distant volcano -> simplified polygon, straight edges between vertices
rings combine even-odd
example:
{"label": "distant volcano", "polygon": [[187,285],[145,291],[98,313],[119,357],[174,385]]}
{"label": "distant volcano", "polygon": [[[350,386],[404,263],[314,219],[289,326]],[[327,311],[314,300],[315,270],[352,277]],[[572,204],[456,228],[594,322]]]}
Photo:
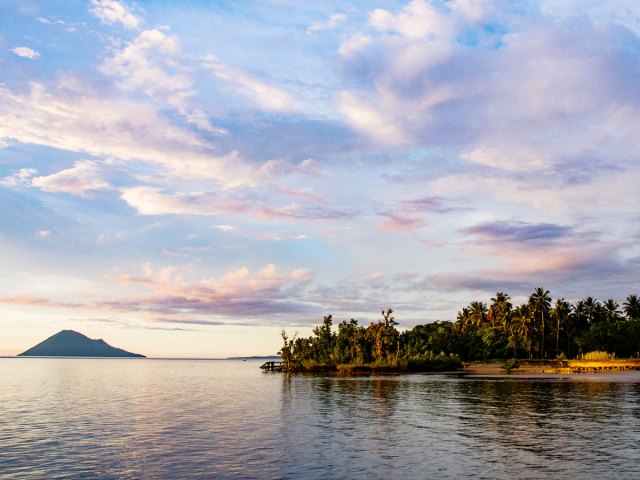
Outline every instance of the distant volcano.
{"label": "distant volcano", "polygon": [[18,356],[31,356],[80,357],[139,357],[144,358],[144,355],[132,353],[111,346],[101,339],[95,340],[91,339],[80,333],[70,330],[63,330],[52,336],[33,347],[22,353]]}

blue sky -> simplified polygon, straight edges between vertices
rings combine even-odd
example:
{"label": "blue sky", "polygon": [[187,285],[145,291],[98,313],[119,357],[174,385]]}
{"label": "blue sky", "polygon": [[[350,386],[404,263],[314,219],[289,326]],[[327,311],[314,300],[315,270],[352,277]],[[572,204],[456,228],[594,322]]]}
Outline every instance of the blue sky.
{"label": "blue sky", "polygon": [[501,2],[486,0],[345,2],[249,1],[25,1],[0,4],[0,354],[14,355],[65,327],[146,355],[207,357],[276,353],[281,328],[304,335],[327,314],[366,323],[378,318],[380,309],[393,306],[402,327],[439,320],[454,320],[458,310],[473,300],[487,301],[499,290],[521,303],[538,285],[572,301],[589,295],[620,300],[640,290],[639,280],[640,6],[634,1],[535,1]]}

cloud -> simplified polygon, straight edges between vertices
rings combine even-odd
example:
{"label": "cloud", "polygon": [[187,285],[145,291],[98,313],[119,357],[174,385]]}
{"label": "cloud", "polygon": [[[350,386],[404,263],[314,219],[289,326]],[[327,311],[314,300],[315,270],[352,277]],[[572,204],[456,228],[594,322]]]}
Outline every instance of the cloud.
{"label": "cloud", "polygon": [[215,151],[215,146],[202,140],[190,132],[170,124],[153,106],[119,98],[101,98],[69,92],[49,91],[39,84],[32,83],[29,94],[15,94],[8,89],[0,86],[0,138],[15,140],[27,144],[43,145],[72,152],[81,152],[122,161],[140,161],[160,167],[157,173],[184,179],[213,179],[222,182],[225,188],[235,188],[241,185],[252,184],[256,181],[256,172],[243,163],[236,151],[221,155]]}
{"label": "cloud", "polygon": [[[82,292],[82,302],[63,301],[66,292],[58,292],[55,301],[43,295],[37,296],[27,293],[0,296],[0,304],[4,304],[86,311],[94,313],[100,311],[128,313],[147,318],[154,322],[177,323],[193,323],[195,317],[199,324],[215,325],[222,324],[246,325],[249,318],[253,320],[250,324],[261,325],[293,321],[291,314],[304,312],[309,309],[304,293],[314,280],[314,273],[308,269],[293,269],[282,271],[272,264],[268,264],[254,271],[246,267],[237,268],[218,275],[192,279],[194,275],[191,266],[154,268],[151,264],[144,264],[136,274],[105,277],[103,284],[94,291]],[[125,287],[126,296],[117,296],[114,292]]]}
{"label": "cloud", "polygon": [[571,228],[566,226],[546,223],[533,224],[519,221],[511,222],[501,221],[480,224],[460,230],[463,234],[472,235],[484,241],[503,243],[504,242],[522,244],[529,243],[544,244],[576,235]]}
{"label": "cloud", "polygon": [[[126,285],[137,284],[151,291],[153,296],[140,296],[138,308],[149,308],[156,312],[175,313],[196,312],[237,317],[258,316],[287,313],[304,310],[303,304],[298,299],[299,290],[313,282],[314,273],[306,269],[295,269],[289,272],[280,272],[272,263],[254,272],[245,267],[233,270],[219,277],[204,278],[198,282],[187,282],[178,271],[171,268],[153,269],[149,264],[142,267],[142,276],[126,275],[119,278]],[[130,306],[135,309],[136,300]]]}
{"label": "cloud", "polygon": [[21,57],[30,59],[34,59],[39,57],[40,56],[39,52],[27,47],[16,47],[10,50],[12,51],[12,52]]}
{"label": "cloud", "polygon": [[82,197],[87,197],[89,192],[99,190],[107,190],[112,188],[110,184],[103,178],[102,172],[98,164],[93,161],[84,160],[75,162],[72,168],[66,169],[48,176],[33,177],[30,184],[48,192],[63,192]]}
{"label": "cloud", "polygon": [[427,220],[423,214],[426,212],[437,213],[443,213],[455,210],[444,206],[442,198],[436,197],[423,197],[415,199],[400,201],[393,210],[382,212],[381,215],[388,218],[378,226],[383,230],[394,232],[406,232],[420,229],[428,224]]}
{"label": "cloud", "polygon": [[166,193],[160,187],[141,186],[122,189],[121,199],[137,210],[140,215],[218,215],[222,213],[241,213],[248,210],[249,204],[244,201],[234,201],[227,199],[216,193],[206,192],[176,193]]}
{"label": "cloud", "polygon": [[189,113],[188,112],[186,117],[188,122],[196,125],[200,129],[208,132],[218,136],[225,136],[229,135],[229,131],[223,128],[214,126],[211,124],[206,113],[199,109],[195,109]]}
{"label": "cloud", "polygon": [[[472,165],[516,172],[552,169],[569,157],[573,158],[600,152],[602,159],[613,156],[631,162],[635,141],[631,131],[639,126],[640,89],[634,79],[640,69],[639,57],[628,54],[638,48],[637,35],[611,21],[619,17],[545,17],[536,8],[524,10],[514,6],[497,8],[495,2],[456,1],[441,3],[414,0],[396,12],[377,8],[370,13],[366,25],[345,37],[340,48],[340,69],[346,83],[359,86],[342,92],[338,97],[339,107],[350,126],[372,138],[373,144],[438,146]],[[626,118],[628,128],[622,127],[621,118]]]}
{"label": "cloud", "polygon": [[418,39],[430,36],[440,36],[448,38],[452,37],[455,30],[449,17],[440,13],[436,8],[425,1],[421,0],[413,0],[404,7],[401,12],[395,14],[383,9],[376,9],[369,14],[368,23],[373,28],[382,32],[399,34],[405,37]]}
{"label": "cloud", "polygon": [[425,219],[421,217],[412,215],[407,215],[405,212],[397,211],[386,215],[389,218],[380,224],[380,228],[385,231],[396,232],[404,232],[416,230],[424,227],[427,223]]}
{"label": "cloud", "polygon": [[31,185],[31,180],[33,176],[37,174],[37,169],[31,168],[22,168],[17,172],[10,176],[0,179],[0,184],[8,186],[27,186]]}
{"label": "cloud", "polygon": [[360,33],[356,33],[350,35],[341,41],[338,51],[339,54],[344,57],[350,57],[359,52],[365,50],[368,45],[374,41],[373,37],[365,34]]}
{"label": "cloud", "polygon": [[472,151],[468,152],[462,152],[460,158],[467,160],[474,163],[490,167],[503,169],[511,171],[538,170],[547,166],[549,162],[549,155],[542,152],[529,151],[525,148],[514,148],[500,149],[493,147],[479,147]]}
{"label": "cloud", "polygon": [[640,258],[621,261],[619,257],[619,246],[611,245],[583,243],[572,248],[532,252],[526,249],[510,252],[513,261],[504,265],[495,265],[491,268],[479,269],[471,269],[464,272],[439,272],[426,275],[422,285],[423,289],[434,289],[455,292],[465,290],[490,294],[497,291],[506,291],[512,295],[528,296],[534,288],[542,285],[551,290],[554,295],[577,299],[582,298],[587,294],[607,296],[622,295],[635,283],[635,274]]}
{"label": "cloud", "polygon": [[112,25],[119,23],[126,28],[131,29],[137,29],[141,22],[140,19],[133,14],[123,3],[115,0],[92,0],[90,4],[94,7],[89,9],[90,12],[98,18],[103,24]]}
{"label": "cloud", "polygon": [[557,278],[561,277],[568,278],[587,267],[590,262],[598,263],[598,258],[618,264],[615,252],[622,247],[625,243],[605,242],[602,234],[598,232],[583,232],[567,226],[547,223],[530,223],[518,221],[483,223],[463,229],[461,233],[472,236],[472,240],[464,244],[464,248],[475,256],[480,256],[491,259],[491,264],[496,266],[481,272],[496,278],[514,279],[521,280],[530,274],[538,278],[546,276]]}
{"label": "cloud", "polygon": [[279,112],[286,112],[295,111],[300,108],[300,103],[292,93],[239,68],[233,67],[216,62],[210,61],[206,65],[213,73],[216,77],[228,83],[231,88],[255,102],[262,109],[266,111]]}
{"label": "cloud", "polygon": [[336,28],[347,20],[347,15],[343,13],[337,13],[330,15],[328,20],[323,22],[318,22],[314,23],[307,29],[307,33],[323,30],[332,30]]}
{"label": "cloud", "polygon": [[403,129],[394,123],[394,119],[385,115],[379,111],[365,99],[348,92],[342,92],[339,98],[339,107],[341,111],[346,117],[349,124],[359,131],[370,137],[374,142],[383,145],[402,144],[408,142],[409,138]]}
{"label": "cloud", "polygon": [[287,220],[333,220],[350,218],[354,215],[346,211],[322,207],[307,207],[296,204],[292,204],[282,207],[273,207],[266,205],[257,206],[254,210],[256,216],[260,218],[265,218],[271,220],[278,219]]}
{"label": "cloud", "polygon": [[106,75],[117,78],[116,86],[124,90],[138,90],[156,100],[163,100],[178,111],[187,121],[202,130],[217,136],[226,136],[230,133],[226,129],[212,125],[206,113],[202,109],[190,107],[197,92],[191,88],[193,83],[188,74],[189,68],[182,65],[182,53],[178,36],[167,34],[160,27],[143,31],[132,41],[128,43],[121,49],[114,52],[112,57],[105,60],[99,67],[100,71]]}
{"label": "cloud", "polygon": [[169,69],[175,69],[175,59],[180,53],[179,38],[174,35],[168,35],[156,28],[141,32],[138,37],[128,44],[100,66],[100,70],[107,75],[119,77],[118,85],[124,89],[130,90],[139,89],[151,96],[157,93],[170,93],[185,90],[191,88],[191,80],[183,73],[168,73]]}

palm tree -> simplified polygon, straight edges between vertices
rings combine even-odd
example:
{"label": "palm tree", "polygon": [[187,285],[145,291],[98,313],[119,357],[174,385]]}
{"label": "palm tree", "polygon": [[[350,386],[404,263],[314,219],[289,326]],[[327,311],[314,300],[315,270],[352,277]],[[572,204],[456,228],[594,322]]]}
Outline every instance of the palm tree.
{"label": "palm tree", "polygon": [[529,304],[523,304],[515,309],[512,316],[511,326],[512,340],[510,340],[511,348],[517,349],[519,347],[524,347],[527,351],[529,359],[532,357],[531,350],[531,341],[530,337],[532,332],[532,322],[533,312]]}
{"label": "palm tree", "polygon": [[502,292],[498,292],[495,297],[491,299],[492,303],[488,310],[487,317],[493,326],[498,324],[502,326],[504,331],[506,331],[512,308],[509,295]]}
{"label": "palm tree", "polygon": [[[556,356],[560,355],[559,354],[559,340],[561,325],[562,323],[564,325],[566,330],[568,327],[568,322],[569,318],[572,308],[571,304],[564,299],[565,298],[561,298],[556,300],[552,313],[556,320]],[[567,337],[568,335],[568,329],[567,331]]]}
{"label": "palm tree", "polygon": [[640,298],[634,294],[630,294],[627,298],[623,305],[623,310],[626,315],[628,320],[636,321],[640,320]]}
{"label": "palm tree", "polygon": [[471,322],[470,311],[469,313],[469,308],[465,307],[461,309],[463,310],[458,311],[455,324],[458,331],[462,333],[466,332]]}
{"label": "palm tree", "polygon": [[612,299],[608,299],[604,304],[604,308],[606,312],[606,318],[607,322],[611,324],[613,323],[617,324],[622,318],[622,312],[620,311],[618,302]]}
{"label": "palm tree", "polygon": [[545,329],[545,315],[548,311],[551,305],[551,298],[548,290],[545,290],[541,287],[537,287],[532,295],[530,296],[529,300],[534,312],[534,316],[536,313],[540,317],[541,335],[541,356],[544,360],[545,355],[544,351]]}
{"label": "palm tree", "polygon": [[584,304],[584,308],[588,318],[589,324],[597,323],[598,319],[599,321],[598,315],[601,305],[599,301],[590,296],[588,296],[583,300]]}
{"label": "palm tree", "polygon": [[469,310],[470,319],[473,324],[479,328],[485,323],[487,316],[487,307],[485,303],[479,301],[475,301],[470,303]]}

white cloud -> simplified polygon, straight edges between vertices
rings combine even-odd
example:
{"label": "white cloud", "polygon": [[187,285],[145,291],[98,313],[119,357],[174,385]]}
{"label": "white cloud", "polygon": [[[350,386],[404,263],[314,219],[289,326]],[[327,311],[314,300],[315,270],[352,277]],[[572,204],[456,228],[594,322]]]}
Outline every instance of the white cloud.
{"label": "white cloud", "polygon": [[31,184],[31,178],[37,174],[37,169],[31,168],[24,168],[10,176],[0,179],[0,183],[9,186],[27,186]]}
{"label": "white cloud", "polygon": [[217,215],[223,213],[240,213],[248,210],[247,202],[229,200],[216,193],[201,192],[179,193],[170,194],[157,187],[139,186],[141,187],[123,188],[121,198],[142,215],[165,215],[169,214],[180,215]]}
{"label": "white cloud", "polygon": [[[144,31],[135,39],[100,66],[100,70],[107,75],[119,77],[118,86],[123,89],[130,90],[140,89],[148,95],[153,96],[159,93],[166,95],[190,89],[192,82],[183,72],[171,73],[167,70],[175,70],[175,61],[180,53],[180,49],[178,37],[174,35],[168,35],[156,28]],[[174,100],[179,104],[182,97],[175,96]]]}
{"label": "white cloud", "polygon": [[199,109],[196,109],[186,115],[186,117],[188,122],[196,125],[200,129],[208,132],[218,136],[225,136],[229,135],[229,131],[223,128],[211,125],[211,124],[206,113]]}
{"label": "white cloud", "polygon": [[339,103],[339,107],[351,125],[355,128],[373,139],[375,143],[384,144],[399,144],[406,143],[409,139],[403,129],[393,123],[393,119],[386,116],[365,100],[358,98],[354,95],[344,91],[340,96]]}
{"label": "white cloud", "polygon": [[31,184],[47,192],[60,192],[69,193],[77,196],[86,197],[90,191],[102,190],[106,190],[111,188],[110,184],[103,178],[101,170],[99,166],[96,162],[85,160],[75,162],[72,168],[66,169],[51,175],[32,178]]}
{"label": "white cloud", "polygon": [[181,66],[181,52],[179,38],[175,35],[170,35],[158,28],[142,31],[134,40],[115,52],[113,56],[102,63],[99,70],[104,74],[117,78],[116,85],[123,90],[139,90],[155,100],[164,102],[176,109],[190,123],[202,130],[218,136],[225,136],[229,134],[226,129],[212,125],[206,113],[198,108],[192,109],[190,105],[197,93],[192,88],[192,81],[187,73],[187,69]]}
{"label": "white cloud", "polygon": [[295,97],[288,91],[265,81],[241,69],[218,63],[211,62],[207,66],[213,72],[215,76],[227,82],[240,93],[246,96],[258,104],[259,107],[267,111],[283,112],[290,111],[294,111],[300,108],[299,103]]}
{"label": "white cloud", "polygon": [[165,171],[157,170],[157,174],[186,179],[218,179],[224,188],[234,188],[243,185],[256,183],[255,172],[244,164],[235,150],[223,156],[215,152],[215,146],[203,141],[190,132],[171,125],[154,107],[123,99],[105,99],[89,96],[48,91],[40,84],[32,84],[30,94],[15,94],[6,88],[0,87],[0,138],[12,139],[23,143],[43,145],[75,152],[84,152],[94,155],[124,161],[141,161],[163,167]]}
{"label": "white cloud", "polygon": [[98,18],[99,18],[102,24],[112,25],[118,23],[122,24],[125,28],[132,29],[136,29],[140,24],[140,19],[133,14],[124,4],[115,0],[92,0],[91,3],[94,6],[89,11]]}
{"label": "white cloud", "polygon": [[450,17],[443,15],[433,6],[423,0],[414,0],[403,8],[401,12],[395,15],[388,11],[383,9],[377,9],[370,13],[368,21],[369,25],[378,30],[385,32],[391,32],[400,34],[406,37],[417,39],[424,38],[430,35],[440,36],[448,38],[452,37],[455,29]]}
{"label": "white cloud", "polygon": [[471,162],[478,164],[501,169],[513,171],[538,171],[549,166],[550,159],[548,154],[543,151],[536,152],[523,148],[509,148],[503,149],[488,147],[479,147],[472,151],[468,152],[463,152],[460,157]]}
{"label": "white cloud", "polygon": [[40,56],[39,52],[27,47],[16,47],[10,50],[12,51],[12,52],[21,57],[25,58],[34,59],[39,57]]}
{"label": "white cloud", "polygon": [[373,37],[362,33],[357,33],[351,35],[347,37],[341,42],[339,47],[338,52],[341,56],[348,57],[357,53],[358,52],[363,50],[369,45],[373,42]]}
{"label": "white cloud", "polygon": [[321,30],[331,30],[336,28],[347,20],[347,15],[343,13],[336,13],[331,15],[330,15],[328,20],[324,22],[317,22],[313,24],[309,27],[307,31],[308,33]]}

